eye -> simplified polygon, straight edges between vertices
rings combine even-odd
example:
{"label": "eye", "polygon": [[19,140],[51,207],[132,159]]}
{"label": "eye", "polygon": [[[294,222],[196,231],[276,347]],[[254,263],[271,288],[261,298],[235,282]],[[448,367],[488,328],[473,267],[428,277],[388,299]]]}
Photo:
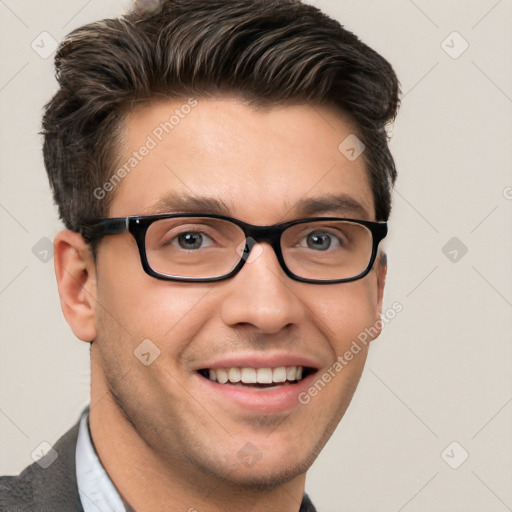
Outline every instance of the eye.
{"label": "eye", "polygon": [[[307,235],[306,239],[306,243],[308,248],[316,250],[323,251],[327,250],[331,248],[339,248],[341,245],[340,240],[331,233],[323,232],[312,232]],[[300,245],[304,247],[301,243]]]}
{"label": "eye", "polygon": [[199,232],[192,231],[188,231],[180,234],[171,239],[168,244],[173,245],[178,244],[180,248],[187,250],[196,250],[204,247],[203,243],[208,243],[212,241],[210,237],[203,233]]}

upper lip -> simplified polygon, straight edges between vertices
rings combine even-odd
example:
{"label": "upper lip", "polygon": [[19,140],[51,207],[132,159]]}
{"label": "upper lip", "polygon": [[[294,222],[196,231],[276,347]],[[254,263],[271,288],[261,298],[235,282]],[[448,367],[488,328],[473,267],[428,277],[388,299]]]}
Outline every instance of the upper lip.
{"label": "upper lip", "polygon": [[320,363],[313,358],[303,355],[288,353],[276,353],[271,355],[262,353],[246,353],[242,354],[230,354],[207,361],[194,368],[196,370],[226,368],[230,368],[235,367],[242,368],[246,367],[251,368],[270,368],[296,366],[300,366],[310,368],[317,370],[321,367]]}

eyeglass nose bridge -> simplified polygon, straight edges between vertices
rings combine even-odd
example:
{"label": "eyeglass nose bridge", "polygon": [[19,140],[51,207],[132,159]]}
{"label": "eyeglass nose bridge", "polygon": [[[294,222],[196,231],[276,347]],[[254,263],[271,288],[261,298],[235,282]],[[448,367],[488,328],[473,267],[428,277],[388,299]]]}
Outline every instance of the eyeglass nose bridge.
{"label": "eyeglass nose bridge", "polygon": [[245,238],[245,245],[241,255],[241,261],[235,270],[238,272],[246,262],[251,263],[257,258],[251,259],[253,249],[260,244],[265,242],[269,244],[275,253],[279,263],[284,272],[289,276],[290,272],[286,266],[282,252],[280,242],[282,233],[286,228],[286,226],[274,226],[270,227],[264,226],[257,226],[245,224],[241,226],[244,232]]}

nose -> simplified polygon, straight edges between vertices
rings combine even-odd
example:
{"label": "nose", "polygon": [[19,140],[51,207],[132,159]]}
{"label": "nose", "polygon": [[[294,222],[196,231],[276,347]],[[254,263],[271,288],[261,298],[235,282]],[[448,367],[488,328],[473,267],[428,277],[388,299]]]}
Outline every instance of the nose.
{"label": "nose", "polygon": [[270,334],[277,333],[284,328],[299,323],[305,316],[305,306],[297,293],[297,289],[308,285],[293,281],[283,271],[271,246],[267,243],[262,243],[253,247],[247,260],[242,269],[232,278],[226,282],[226,294],[221,307],[221,316],[224,323],[231,326],[243,324],[250,324],[262,332]]}

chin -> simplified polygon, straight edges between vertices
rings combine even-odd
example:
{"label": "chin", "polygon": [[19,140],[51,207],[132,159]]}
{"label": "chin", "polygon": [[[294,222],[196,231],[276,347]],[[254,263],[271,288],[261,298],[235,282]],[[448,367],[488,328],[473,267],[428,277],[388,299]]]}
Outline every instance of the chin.
{"label": "chin", "polygon": [[323,440],[317,440],[308,446],[299,446],[294,443],[283,450],[283,443],[269,443],[260,451],[256,446],[257,442],[262,448],[263,442],[253,439],[255,444],[248,442],[232,453],[228,448],[221,457],[210,451],[207,458],[203,456],[200,460],[195,459],[206,473],[225,482],[230,482],[247,490],[271,490],[279,487],[293,480],[307,472],[316,459],[324,444]]}
{"label": "chin", "polygon": [[278,464],[269,463],[264,461],[264,457],[260,460],[250,467],[238,463],[235,468],[225,477],[233,482],[248,489],[259,490],[271,490],[279,487],[306,473],[316,458],[318,454],[312,453],[303,460],[289,459],[280,460]]}

